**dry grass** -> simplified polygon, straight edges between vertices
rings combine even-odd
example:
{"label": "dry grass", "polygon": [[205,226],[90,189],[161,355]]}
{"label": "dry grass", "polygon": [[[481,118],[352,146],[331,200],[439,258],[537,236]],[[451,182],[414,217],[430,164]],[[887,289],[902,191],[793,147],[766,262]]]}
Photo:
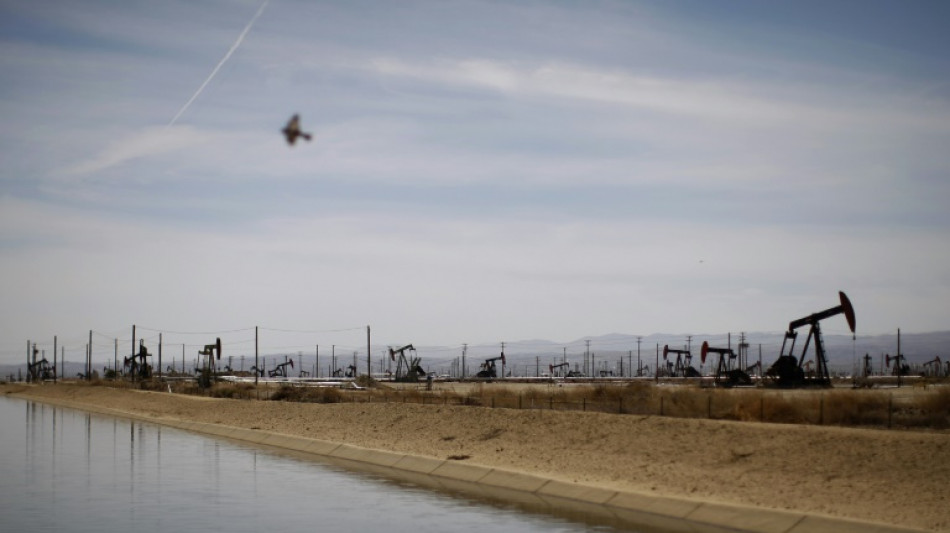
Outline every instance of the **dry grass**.
{"label": "dry grass", "polygon": [[662,386],[641,382],[629,382],[558,387],[539,385],[517,387],[498,383],[479,383],[472,385],[466,393],[412,389],[392,390],[371,400],[416,403],[442,403],[500,408],[574,410],[614,413],[793,424],[820,424],[859,427],[892,427],[943,429],[950,428],[950,387],[932,387],[926,391],[903,389],[900,397],[895,398],[893,391],[860,389],[786,390],[764,389],[711,389],[685,385]]}
{"label": "dry grass", "polygon": [[286,385],[282,385],[278,390],[270,394],[269,399],[275,401],[305,402],[308,403],[338,403],[345,400],[343,391],[335,388],[321,387],[297,387]]}
{"label": "dry grass", "polygon": [[950,388],[943,387],[932,389],[913,402],[906,406],[899,406],[896,418],[895,425],[940,429],[950,428]]}
{"label": "dry grass", "polygon": [[94,380],[87,385],[157,390],[216,397],[316,403],[381,402],[457,405],[518,409],[571,410],[612,413],[794,424],[817,424],[859,427],[885,428],[889,427],[942,430],[950,429],[950,386],[932,386],[927,388],[786,390],[759,388],[711,389],[690,385],[658,385],[647,382],[620,382],[578,385],[485,383],[467,384],[456,389],[437,385],[435,390],[426,390],[425,385],[398,387],[377,383],[367,390],[344,390],[335,388],[282,385],[278,388],[241,383],[218,383],[209,389],[202,389],[189,382],[139,382]]}
{"label": "dry grass", "polygon": [[210,392],[210,396],[218,398],[245,399],[252,399],[255,395],[255,387],[248,383],[219,383],[212,386]]}

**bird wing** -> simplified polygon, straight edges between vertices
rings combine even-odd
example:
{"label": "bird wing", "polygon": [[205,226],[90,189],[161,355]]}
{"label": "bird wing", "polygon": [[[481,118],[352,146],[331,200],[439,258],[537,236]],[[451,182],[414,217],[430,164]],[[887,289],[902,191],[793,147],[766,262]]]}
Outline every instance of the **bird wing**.
{"label": "bird wing", "polygon": [[299,114],[294,114],[287,124],[286,129],[288,130],[295,131],[299,129]]}
{"label": "bird wing", "polygon": [[299,115],[295,114],[288,122],[286,126],[281,130],[285,136],[288,143],[293,145],[299,132]]}

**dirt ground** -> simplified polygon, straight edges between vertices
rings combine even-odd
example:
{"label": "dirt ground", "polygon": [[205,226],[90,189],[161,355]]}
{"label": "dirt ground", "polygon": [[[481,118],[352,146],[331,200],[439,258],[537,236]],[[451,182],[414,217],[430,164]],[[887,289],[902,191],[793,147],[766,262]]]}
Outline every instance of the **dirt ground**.
{"label": "dirt ground", "polygon": [[769,424],[576,412],[518,410],[411,404],[312,404],[216,399],[162,393],[63,384],[34,386],[11,384],[0,386],[0,393],[51,401],[61,400],[111,408],[157,419],[178,419],[217,423],[340,442],[371,448],[446,459],[451,456],[469,462],[609,488],[798,511],[875,521],[937,531],[950,531],[950,434]]}

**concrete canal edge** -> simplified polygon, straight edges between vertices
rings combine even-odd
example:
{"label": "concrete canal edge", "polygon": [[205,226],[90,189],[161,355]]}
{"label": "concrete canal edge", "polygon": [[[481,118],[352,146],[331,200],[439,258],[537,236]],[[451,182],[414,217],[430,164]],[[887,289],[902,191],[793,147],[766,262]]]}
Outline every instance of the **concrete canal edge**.
{"label": "concrete canal edge", "polygon": [[484,499],[517,503],[527,508],[543,511],[556,509],[560,515],[594,516],[615,524],[625,525],[643,531],[710,533],[733,532],[766,533],[889,533],[918,532],[923,530],[821,515],[695,500],[616,490],[556,480],[525,473],[447,460],[358,447],[352,445],[217,424],[143,416],[118,410],[58,399],[37,398],[13,393],[12,397],[168,427],[243,442],[307,456],[315,456],[332,463],[418,484],[426,487],[457,492]]}

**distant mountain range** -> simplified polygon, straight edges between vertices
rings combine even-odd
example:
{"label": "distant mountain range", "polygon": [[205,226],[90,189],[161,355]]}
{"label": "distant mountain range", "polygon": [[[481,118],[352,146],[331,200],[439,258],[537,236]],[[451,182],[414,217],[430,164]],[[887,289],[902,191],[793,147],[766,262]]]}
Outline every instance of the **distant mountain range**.
{"label": "distant mountain range", "polygon": [[[567,361],[572,368],[583,363],[590,353],[596,369],[607,369],[618,373],[621,359],[627,374],[631,366],[637,367],[638,336],[625,334],[608,334],[582,338],[566,343],[543,340],[524,340],[504,343],[506,366],[521,375],[534,375],[547,369],[549,365]],[[865,353],[871,356],[875,370],[880,371],[885,364],[885,355],[897,354],[898,337],[896,333],[876,336],[858,336],[854,341],[850,335],[824,335],[823,339],[831,371],[847,373],[860,366]],[[639,337],[639,353],[642,364],[654,369],[658,352],[661,359],[664,345],[674,349],[689,349],[693,357],[692,366],[700,367],[700,347],[705,340],[713,347],[730,347],[737,352],[740,336],[724,334],[655,334]],[[939,332],[902,334],[899,342],[907,364],[916,367],[939,356],[944,363],[950,359],[950,330]],[[459,346],[421,346],[416,346],[415,356],[421,358],[421,364],[427,371],[447,374],[460,367],[463,348]],[[755,332],[745,334],[745,342],[749,344],[748,363],[754,363],[760,359],[766,368],[779,357],[784,337],[784,332]],[[476,344],[465,347],[467,375],[474,374],[484,360],[500,356],[503,347],[500,342],[495,344]],[[0,379],[25,375],[27,365],[0,365]],[[65,361],[63,376],[74,377],[85,369],[83,362]],[[276,361],[283,362],[286,357],[296,358],[297,354],[266,354],[264,367],[272,368]],[[796,342],[795,354],[800,356],[808,331],[803,327]],[[381,355],[387,347],[373,345],[374,373]],[[110,361],[94,361],[93,369],[102,374],[105,367],[113,365]],[[337,367],[344,368],[352,362],[352,357],[340,356]],[[361,373],[365,370],[365,351],[356,363]],[[305,355],[304,366],[309,369],[314,365],[313,355]],[[327,369],[330,359],[326,354],[320,358],[321,368]],[[717,364],[714,358],[706,361],[705,369]],[[813,357],[813,349],[809,346],[809,358]]]}

